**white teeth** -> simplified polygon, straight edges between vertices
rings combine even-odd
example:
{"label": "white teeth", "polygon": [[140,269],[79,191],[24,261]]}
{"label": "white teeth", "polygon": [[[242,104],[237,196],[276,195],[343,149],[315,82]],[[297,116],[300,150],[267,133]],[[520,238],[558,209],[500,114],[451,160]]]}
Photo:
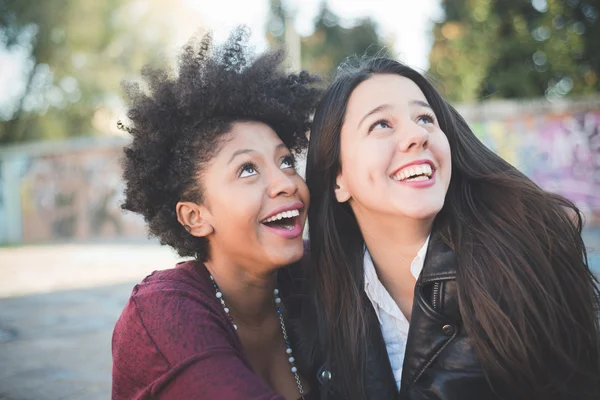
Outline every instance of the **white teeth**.
{"label": "white teeth", "polygon": [[421,164],[416,166],[409,166],[399,171],[391,178],[397,181],[415,181],[414,177],[419,177],[424,179],[417,179],[419,180],[425,180],[430,178],[433,172],[432,167],[428,164]]}
{"label": "white teeth", "polygon": [[283,219],[284,218],[292,218],[300,215],[300,214],[299,210],[289,210],[291,211],[287,211],[281,212],[269,218],[262,221],[263,223],[270,222]]}

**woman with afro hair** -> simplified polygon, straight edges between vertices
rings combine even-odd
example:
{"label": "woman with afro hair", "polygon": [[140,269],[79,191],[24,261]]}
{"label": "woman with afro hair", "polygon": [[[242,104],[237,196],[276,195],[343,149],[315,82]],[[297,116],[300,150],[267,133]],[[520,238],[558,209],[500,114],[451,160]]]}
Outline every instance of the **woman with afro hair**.
{"label": "woman with afro hair", "polygon": [[293,333],[286,330],[287,310],[284,306],[298,280],[292,274],[293,266],[303,255],[302,233],[309,203],[308,187],[295,170],[295,155],[306,148],[311,115],[321,93],[317,78],[306,73],[289,74],[282,71],[283,52],[270,50],[256,57],[249,55],[246,30],[237,28],[224,45],[214,47],[210,35],[187,45],[180,57],[177,74],[165,69],[144,69],[143,75],[148,87],[146,92],[136,84],[126,85],[129,124],[120,126],[133,136],[132,143],[125,149],[124,178],[126,184],[124,209],[143,215],[151,234],[183,256],[192,259],[165,270],[156,271],[136,286],[115,327],[113,337],[113,399],[253,399],[258,400],[309,399],[317,396],[296,364]]}

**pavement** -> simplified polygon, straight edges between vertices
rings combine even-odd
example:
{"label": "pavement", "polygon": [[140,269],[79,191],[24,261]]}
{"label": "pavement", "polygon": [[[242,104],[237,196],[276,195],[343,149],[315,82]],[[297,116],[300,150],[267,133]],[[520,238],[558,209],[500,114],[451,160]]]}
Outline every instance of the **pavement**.
{"label": "pavement", "polygon": [[111,384],[111,363],[110,342],[113,327],[131,291],[133,283],[116,284],[78,290],[71,290],[42,294],[6,298],[0,300],[0,399],[12,400],[109,399]]}
{"label": "pavement", "polygon": [[[0,348],[0,400],[102,400],[110,398],[111,380],[111,353],[110,346],[113,327],[134,285],[154,270],[168,268],[180,260],[170,249],[149,242],[144,243],[96,244],[72,244],[0,248]],[[590,259],[594,270],[600,277],[600,230],[587,232],[584,236],[590,250]]]}
{"label": "pavement", "polygon": [[104,400],[110,398],[111,382],[111,336],[114,325],[131,292],[133,286],[154,270],[168,268],[180,260],[170,249],[152,243],[142,244],[71,244],[47,246],[26,246],[11,248],[0,248],[0,354],[0,400]]}

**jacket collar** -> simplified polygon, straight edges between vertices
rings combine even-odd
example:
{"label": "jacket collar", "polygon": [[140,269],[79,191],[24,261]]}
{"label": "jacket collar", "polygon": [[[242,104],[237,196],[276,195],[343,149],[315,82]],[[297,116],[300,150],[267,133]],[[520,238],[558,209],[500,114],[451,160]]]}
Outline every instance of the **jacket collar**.
{"label": "jacket collar", "polygon": [[435,281],[451,280],[456,278],[456,268],[457,264],[456,257],[454,253],[443,240],[440,233],[438,231],[434,230],[431,235],[425,260],[423,270],[419,279],[423,284]]}

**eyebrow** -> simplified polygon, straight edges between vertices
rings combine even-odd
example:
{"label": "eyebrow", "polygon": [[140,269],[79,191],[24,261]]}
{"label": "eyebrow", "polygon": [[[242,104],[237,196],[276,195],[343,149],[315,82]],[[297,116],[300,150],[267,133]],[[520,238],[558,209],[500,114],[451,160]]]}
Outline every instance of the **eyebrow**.
{"label": "eyebrow", "polygon": [[387,104],[383,104],[376,107],[363,116],[363,117],[359,122],[357,126],[357,128],[361,126],[364,121],[370,116],[378,112],[391,108],[391,105]]}
{"label": "eyebrow", "polygon": [[[364,121],[366,119],[370,116],[376,113],[393,107],[389,104],[383,104],[376,107],[370,111],[362,118],[357,126],[358,127],[362,126],[361,125]],[[411,105],[415,105],[425,107],[431,109],[431,107],[427,102],[420,100],[413,100],[408,103]]]}
{"label": "eyebrow", "polygon": [[251,149],[241,149],[234,152],[231,157],[227,164],[229,165],[236,157],[240,155],[250,153],[255,151]]}
{"label": "eyebrow", "polygon": [[[231,157],[227,164],[229,165],[236,157],[240,155],[249,153],[256,152],[255,150],[251,149],[241,149],[234,152]],[[287,146],[283,143],[279,143],[275,148],[276,151],[282,148],[287,148]]]}
{"label": "eyebrow", "polygon": [[433,108],[426,102],[421,100],[413,100],[408,104],[412,105],[416,105],[424,107],[431,109]]}

